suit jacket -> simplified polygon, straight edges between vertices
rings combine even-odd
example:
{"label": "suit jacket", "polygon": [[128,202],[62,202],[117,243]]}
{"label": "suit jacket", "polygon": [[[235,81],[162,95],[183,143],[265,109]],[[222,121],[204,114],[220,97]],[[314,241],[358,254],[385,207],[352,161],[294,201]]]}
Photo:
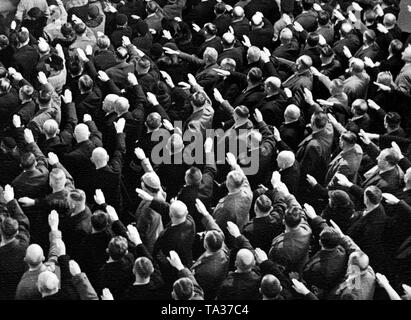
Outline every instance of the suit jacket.
{"label": "suit jacket", "polygon": [[290,61],[295,61],[299,55],[300,48],[298,42],[294,41],[289,42],[291,43],[286,44],[282,44],[275,49],[272,54],[272,56],[273,56],[286,59]]}
{"label": "suit jacket", "polygon": [[356,183],[358,170],[360,166],[363,154],[362,148],[356,143],[353,147],[346,151],[342,151],[330,162],[326,176],[325,181],[326,186],[331,183],[336,173],[341,173],[345,175],[348,179],[354,183]]}
{"label": "suit jacket", "polygon": [[287,187],[289,191],[292,195],[298,196],[301,167],[298,161],[295,161],[293,165],[292,166],[281,171],[280,170],[281,175],[281,179],[282,181]]}
{"label": "suit jacket", "polygon": [[232,21],[231,25],[234,31],[234,33],[237,39],[241,39],[243,35],[244,35],[248,36],[250,32],[251,29],[250,28],[249,20],[248,19],[244,17],[242,20],[233,22]]}
{"label": "suit jacket", "polygon": [[302,141],[304,139],[305,125],[304,121],[301,117],[300,119],[294,122],[288,123],[284,123],[279,127],[279,131],[282,139],[294,152],[296,152],[298,148],[298,146]]}
{"label": "suit jacket", "polygon": [[231,23],[231,16],[228,14],[223,14],[215,18],[213,23],[216,25],[217,29],[217,35],[220,37],[225,33],[227,32]]}
{"label": "suit jacket", "polygon": [[307,11],[302,13],[295,18],[295,21],[301,24],[302,27],[308,32],[315,32],[318,26],[317,19],[317,12],[312,9],[312,10]]}
{"label": "suit jacket", "polygon": [[255,13],[256,12],[261,12],[264,16],[267,19],[272,23],[280,19],[280,9],[279,9],[276,1],[264,0],[253,0],[255,1],[251,1],[245,6],[244,7],[244,12],[246,17],[250,20]]}
{"label": "suit jacket", "polygon": [[244,89],[241,93],[235,100],[233,104],[233,108],[239,105],[245,105],[248,109],[249,107],[250,114],[252,113],[256,106],[258,102],[262,101],[261,100],[265,95],[263,84],[259,84],[259,85],[253,87],[249,89]]}
{"label": "suit jacket", "polygon": [[398,86],[401,91],[409,94],[411,91],[411,64],[407,63],[402,68],[400,72],[395,80],[395,84]]}
{"label": "suit jacket", "polygon": [[229,58],[233,59],[236,63],[236,70],[241,72],[243,68],[243,49],[240,47],[235,47],[233,48],[224,50],[219,54],[217,62],[219,64],[221,64],[222,60],[226,58]]}
{"label": "suit jacket", "polygon": [[272,46],[273,30],[272,26],[268,28],[264,27],[263,28],[251,30],[248,36],[252,45],[255,46],[259,47],[261,49],[264,47],[268,47]]}
{"label": "suit jacket", "polygon": [[12,66],[16,68],[16,70],[22,74],[23,78],[31,82],[33,79],[33,72],[37,63],[39,59],[39,55],[37,50],[33,47],[29,45],[26,45],[17,49],[13,56],[13,62]]}
{"label": "suit jacket", "polygon": [[278,93],[269,97],[265,97],[258,103],[257,107],[261,112],[263,116],[264,120],[268,125],[272,125],[278,128],[284,121],[284,112],[288,104],[288,99],[284,91],[280,90]]}
{"label": "suit jacket", "polygon": [[209,22],[213,20],[215,16],[214,11],[214,5],[217,3],[213,0],[209,0],[207,1],[202,1],[198,3],[191,9],[189,13],[185,18],[185,20],[183,16],[183,20],[189,23],[193,22],[197,24],[201,27],[203,27],[205,23]]}
{"label": "suit jacket", "polygon": [[149,29],[153,29],[158,33],[162,28],[162,21],[164,17],[164,15],[159,11],[154,14],[154,15],[146,17],[144,21],[146,22]]}
{"label": "suit jacket", "polygon": [[366,99],[370,80],[370,76],[367,73],[363,72],[362,74],[358,75],[353,75],[350,77],[344,80],[344,91],[347,95],[349,99],[349,104],[353,102],[355,100],[360,98],[361,99]]}
{"label": "suit jacket", "polygon": [[106,70],[107,75],[109,76],[111,80],[113,80],[116,85],[121,89],[122,89],[129,85],[127,79],[128,73],[134,73],[135,69],[133,63],[122,62]]}
{"label": "suit jacket", "polygon": [[214,38],[207,40],[204,41],[199,47],[197,52],[197,56],[199,57],[203,57],[203,54],[207,47],[215,48],[219,55],[223,50],[223,49],[220,36],[215,36]]}

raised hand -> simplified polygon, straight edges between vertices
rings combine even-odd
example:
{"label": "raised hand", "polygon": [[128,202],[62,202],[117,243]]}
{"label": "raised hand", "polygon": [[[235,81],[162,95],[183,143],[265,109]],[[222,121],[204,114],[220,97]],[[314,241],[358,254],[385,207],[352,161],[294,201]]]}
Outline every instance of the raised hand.
{"label": "raised hand", "polygon": [[204,144],[204,150],[207,154],[208,153],[212,152],[212,150],[214,142],[213,138],[209,137],[207,137]]}
{"label": "raised hand", "polygon": [[153,93],[149,92],[147,92],[147,100],[151,105],[155,106],[159,104],[157,99],[156,97]]}
{"label": "raised hand", "polygon": [[7,203],[13,200],[14,198],[14,190],[12,186],[8,184],[6,184],[3,193],[3,197],[6,203]]}
{"label": "raised hand", "polygon": [[227,224],[227,228],[230,234],[235,238],[239,237],[241,234],[239,229],[237,225],[234,223],[230,221],[228,221]]}
{"label": "raised hand", "polygon": [[135,20],[139,20],[140,18],[140,16],[136,15],[131,15],[131,18]]}
{"label": "raised hand", "polygon": [[313,96],[311,91],[308,88],[304,88],[304,93],[303,93],[305,100],[308,103],[306,104],[313,105],[314,103]]}
{"label": "raised hand", "polygon": [[298,293],[303,295],[307,295],[310,292],[306,286],[300,281],[294,278],[291,280],[293,284],[292,286],[294,290]]}
{"label": "raised hand", "polygon": [[62,99],[65,104],[68,104],[72,102],[73,101],[72,96],[72,92],[68,89],[67,88],[64,92],[64,95],[61,96]]}
{"label": "raised hand", "polygon": [[106,212],[108,216],[110,222],[112,223],[119,220],[118,214],[117,213],[114,207],[107,205],[106,208]]}
{"label": "raised hand", "polygon": [[214,98],[218,103],[222,103],[224,100],[224,99],[221,94],[219,90],[216,88],[214,88],[213,93]]}
{"label": "raised hand", "polygon": [[399,199],[395,196],[389,193],[382,193],[382,195],[386,202],[391,205],[395,205],[399,203],[400,201],[400,199]]}
{"label": "raised hand", "polygon": [[101,71],[98,71],[98,77],[102,82],[106,82],[110,80],[110,79],[107,74],[103,71],[99,70]]}
{"label": "raised hand", "polygon": [[246,47],[251,47],[251,43],[249,37],[245,35],[243,35],[243,39],[242,44]]}
{"label": "raised hand", "polygon": [[263,117],[262,114],[260,110],[256,108],[254,112],[254,117],[256,121],[257,123],[258,121],[258,123],[263,121]]}
{"label": "raised hand", "polygon": [[40,71],[38,74],[38,77],[37,78],[40,84],[45,85],[48,81],[46,76],[44,72]]}
{"label": "raised hand", "polygon": [[136,188],[136,191],[139,197],[143,200],[147,201],[151,201],[153,200],[153,196],[152,196],[145,191],[139,188]]}
{"label": "raised hand", "polygon": [[286,25],[286,26],[291,24],[292,22],[290,16],[288,14],[284,13],[282,16],[282,18],[284,22]]}
{"label": "raised hand", "polygon": [[391,87],[383,84],[376,81],[374,81],[373,84],[379,87],[380,90],[388,92],[391,91]]}
{"label": "raised hand", "polygon": [[166,54],[173,55],[179,55],[180,53],[179,51],[171,49],[172,48],[164,47],[164,51]]}
{"label": "raised hand", "polygon": [[123,133],[124,131],[125,126],[126,122],[124,118],[119,118],[117,122],[113,122],[116,132],[117,133]]}
{"label": "raised hand", "polygon": [[188,83],[193,87],[197,85],[198,85],[198,84],[194,76],[190,73],[189,72],[187,76],[188,78]]}
{"label": "raised hand", "polygon": [[380,273],[377,273],[375,274],[377,282],[380,286],[384,288],[389,286],[389,282],[386,276]]}
{"label": "raised hand", "polygon": [[166,119],[162,119],[164,120],[162,122],[164,127],[169,131],[175,130],[174,129],[174,127],[170,121]]}
{"label": "raised hand", "polygon": [[230,71],[218,68],[214,68],[212,69],[220,75],[223,76],[229,76],[231,74]]}
{"label": "raised hand", "polygon": [[136,227],[130,224],[130,225],[127,226],[127,233],[129,240],[137,246],[143,243],[141,239],[138,231]]}
{"label": "raised hand", "polygon": [[87,56],[91,56],[93,52],[92,46],[91,45],[87,45],[85,51],[85,52]]}
{"label": "raised hand", "polygon": [[34,206],[35,204],[35,200],[28,197],[22,197],[18,199],[18,201],[21,205],[25,207]]}
{"label": "raised hand", "polygon": [[56,231],[58,230],[59,222],[59,216],[56,210],[52,210],[49,215],[48,218],[48,223],[50,227],[51,231]]}
{"label": "raised hand", "polygon": [[69,269],[72,276],[75,276],[81,273],[81,271],[80,267],[76,261],[74,260],[70,260],[69,263]]}
{"label": "raised hand", "polygon": [[349,13],[348,11],[348,16],[349,20],[353,23],[356,23],[358,21],[354,13],[350,11]]}
{"label": "raised hand", "polygon": [[91,121],[92,121],[92,119],[91,115],[87,114],[84,114],[83,119],[83,123],[85,123]]}
{"label": "raised hand", "polygon": [[100,189],[96,189],[95,192],[94,198],[95,202],[99,205],[105,204],[105,197],[103,191]]}
{"label": "raised hand", "polygon": [[343,52],[345,56],[349,59],[353,56],[352,55],[350,49],[346,46],[343,47]]}
{"label": "raised hand", "polygon": [[313,9],[318,12],[323,11],[320,5],[316,3],[313,4]]}
{"label": "raised hand", "polygon": [[104,300],[114,300],[114,298],[112,294],[108,288],[104,288],[102,291],[101,299]]}
{"label": "raised hand", "polygon": [[34,137],[32,131],[30,129],[26,128],[25,130],[24,128],[24,138],[27,144],[34,143]]}
{"label": "raised hand", "polygon": [[312,176],[308,174],[306,175],[306,179],[310,186],[314,187],[314,186],[318,184],[317,180]]}
{"label": "raised hand", "polygon": [[10,28],[11,30],[15,30],[17,26],[17,24],[15,20],[14,19],[11,23]]}
{"label": "raised hand", "polygon": [[136,148],[135,148],[134,152],[136,156],[139,160],[142,160],[146,158],[146,156],[144,150],[138,147]]}
{"label": "raised hand", "polygon": [[173,81],[170,75],[165,71],[160,70],[160,72],[164,80],[169,87],[174,88],[175,86]]}
{"label": "raised hand", "polygon": [[21,119],[19,115],[15,114],[14,116],[13,114],[13,120],[12,120],[14,127],[19,128],[21,127]]}
{"label": "raised hand", "polygon": [[313,219],[316,217],[317,217],[317,215],[313,207],[310,205],[306,203],[305,202],[304,207],[305,211],[308,218]]}
{"label": "raised hand", "polygon": [[363,129],[360,129],[359,134],[358,134],[360,138],[363,142],[363,143],[367,145],[371,143],[371,139],[370,138],[367,134]]}
{"label": "raised hand", "polygon": [[326,40],[323,35],[319,34],[319,45],[321,46],[325,46],[327,44]]}
{"label": "raised hand", "polygon": [[352,2],[352,4],[351,4],[353,8],[356,12],[359,12],[363,10],[363,8],[356,2]]}
{"label": "raised hand", "polygon": [[352,186],[353,184],[354,183],[350,182],[346,176],[340,173],[336,173],[335,175],[338,184],[344,187],[348,187],[348,188]]}
{"label": "raised hand", "polygon": [[209,214],[209,213],[203,202],[199,199],[198,198],[194,201],[196,201],[196,204],[195,205],[198,212],[204,216],[210,215]]}
{"label": "raised hand", "polygon": [[330,222],[333,228],[341,237],[345,235],[343,233],[342,231],[338,225],[332,220],[330,220]]}
{"label": "raised hand", "polygon": [[199,32],[201,29],[197,24],[193,23],[192,24],[193,29],[195,32]]}
{"label": "raised hand", "polygon": [[124,36],[122,36],[122,44],[125,48],[126,47],[131,44],[131,42],[129,38],[130,37]]}
{"label": "raised hand", "polygon": [[288,88],[284,88],[284,91],[287,97],[287,98],[291,98],[292,96],[292,91]]}
{"label": "raised hand", "polygon": [[84,51],[82,50],[84,49],[78,48],[77,47],[77,51],[76,49],[79,59],[84,62],[88,61],[88,59]]}
{"label": "raised hand", "polygon": [[371,99],[368,99],[367,101],[368,105],[371,109],[378,110],[380,109],[380,106]]}
{"label": "raised hand", "polygon": [[138,85],[138,81],[137,78],[134,73],[128,73],[127,78],[128,81],[131,86],[133,86]]}
{"label": "raised hand", "polygon": [[226,156],[227,163],[233,168],[236,167],[237,163],[237,161],[234,155],[235,154],[229,153],[227,153]]}
{"label": "raised hand", "polygon": [[48,155],[48,163],[52,166],[53,166],[58,163],[59,163],[59,159],[57,155],[55,153],[51,152],[49,152]]}
{"label": "raised hand", "polygon": [[259,248],[257,248],[254,250],[256,261],[259,265],[260,264],[265,261],[268,260],[268,256],[267,256],[266,252]]}
{"label": "raised hand", "polygon": [[404,157],[400,148],[396,142],[394,141],[391,142],[392,149],[400,160],[404,158]]}
{"label": "raised hand", "polygon": [[172,249],[169,253],[169,257],[167,257],[168,262],[169,260],[170,265],[177,269],[179,271],[184,269],[184,265],[183,265],[179,256],[177,252],[173,250]]}
{"label": "raised hand", "polygon": [[304,29],[301,24],[295,21],[294,20],[293,26],[295,30],[295,31],[300,32],[302,32]]}
{"label": "raised hand", "polygon": [[279,172],[278,171],[274,171],[272,174],[271,181],[271,185],[272,183],[273,188],[277,188],[282,182],[281,181],[281,176]]}

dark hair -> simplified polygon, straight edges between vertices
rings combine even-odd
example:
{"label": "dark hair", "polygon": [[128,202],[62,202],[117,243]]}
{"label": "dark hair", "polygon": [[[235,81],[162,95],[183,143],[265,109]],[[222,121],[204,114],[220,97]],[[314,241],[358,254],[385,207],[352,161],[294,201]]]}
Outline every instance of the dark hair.
{"label": "dark hair", "polygon": [[301,208],[297,207],[298,206],[294,206],[286,210],[284,217],[285,225],[291,228],[293,228],[297,227],[300,223],[302,219],[302,216],[304,216],[304,213]]}
{"label": "dark hair", "polygon": [[159,5],[154,1],[149,1],[148,3],[147,1],[146,9],[149,14],[154,13],[158,10]]}
{"label": "dark hair", "polygon": [[388,112],[385,117],[385,120],[387,124],[390,129],[397,129],[401,122],[401,116],[396,112]]}
{"label": "dark hair", "polygon": [[218,2],[214,7],[215,13],[217,14],[221,14],[225,13],[226,9],[226,4],[223,2]]}
{"label": "dark hair", "polygon": [[357,138],[356,134],[350,131],[347,131],[342,134],[341,135],[341,139],[350,144],[355,144],[357,140]]}
{"label": "dark hair", "polygon": [[107,213],[101,210],[96,210],[91,217],[91,224],[95,231],[101,231],[103,230],[107,227],[108,223],[108,218]]}
{"label": "dark hair", "polygon": [[307,40],[306,40],[308,45],[312,47],[318,45],[319,41],[319,34],[315,32],[310,32],[308,35]]}
{"label": "dark hair", "polygon": [[161,125],[161,117],[157,112],[153,112],[149,114],[146,119],[146,126],[151,130],[153,130],[159,128]]}
{"label": "dark hair", "polygon": [[262,278],[260,286],[261,292],[263,295],[270,299],[274,299],[275,298],[281,293],[282,289],[281,283],[280,282],[277,277],[271,274],[267,274]]}
{"label": "dark hair", "polygon": [[93,87],[94,82],[93,82],[92,78],[88,75],[82,75],[79,80],[79,86],[81,89],[82,90],[86,92],[91,90]]}
{"label": "dark hair", "polygon": [[325,227],[327,228],[324,228],[320,235],[320,239],[323,246],[327,249],[332,249],[338,246],[340,242],[341,238],[334,228],[329,227]]}
{"label": "dark hair", "polygon": [[262,78],[262,73],[261,69],[257,67],[252,67],[248,73],[249,81],[250,79],[251,83],[258,83]]}
{"label": "dark hair", "polygon": [[313,8],[314,1],[310,0],[303,0],[302,3],[303,10],[307,11]]}
{"label": "dark hair", "polygon": [[393,40],[392,40],[389,46],[390,46],[391,50],[393,55],[400,55],[403,49],[403,44],[400,40],[396,39],[395,39]]}
{"label": "dark hair", "polygon": [[217,29],[216,25],[215,25],[212,23],[206,23],[204,26],[204,32],[205,30],[208,34],[215,35],[217,34]]}
{"label": "dark hair", "polygon": [[326,113],[322,111],[318,111],[313,114],[313,122],[316,127],[320,129],[324,128],[327,125],[328,121],[328,117]]}
{"label": "dark hair", "polygon": [[48,59],[47,61],[52,69],[58,71],[63,70],[64,66],[64,62],[62,58],[58,55],[53,53]]}
{"label": "dark hair", "polygon": [[202,92],[197,92],[193,94],[192,94],[190,98],[190,102],[191,102],[197,107],[203,107],[207,100],[205,94]]}
{"label": "dark hair", "polygon": [[34,165],[36,161],[36,158],[34,154],[30,152],[26,152],[21,156],[20,163],[24,171],[25,170],[31,169]]}
{"label": "dark hair", "polygon": [[321,55],[323,55],[325,57],[331,57],[335,54],[330,45],[327,44],[321,48]]}
{"label": "dark hair", "polygon": [[1,221],[0,226],[3,236],[7,239],[11,239],[18,231],[19,224],[17,220],[13,218],[9,217],[5,217],[3,221]]}
{"label": "dark hair", "polygon": [[215,252],[221,249],[224,241],[224,238],[220,231],[214,230],[212,230],[207,232],[205,237],[204,240],[208,247],[210,251]]}
{"label": "dark hair", "polygon": [[126,239],[124,237],[120,236],[116,236],[110,240],[108,247],[108,252],[110,257],[115,261],[120,259],[124,256],[126,255],[128,248],[128,243]]}
{"label": "dark hair", "polygon": [[380,203],[382,199],[382,192],[377,186],[371,185],[373,186],[369,186],[365,191],[365,195],[372,204],[376,205]]}
{"label": "dark hair", "polygon": [[328,12],[324,10],[325,11],[321,11],[318,13],[318,17],[317,19],[320,26],[326,25],[329,21],[330,20],[330,16]]}

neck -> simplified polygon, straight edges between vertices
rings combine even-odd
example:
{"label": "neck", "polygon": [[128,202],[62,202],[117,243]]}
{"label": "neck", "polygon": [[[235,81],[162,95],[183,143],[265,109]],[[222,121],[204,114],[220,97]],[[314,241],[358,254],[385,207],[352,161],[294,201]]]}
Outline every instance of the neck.
{"label": "neck", "polygon": [[96,168],[96,170],[100,169],[106,166],[107,166],[107,162],[103,162],[105,163],[95,164]]}
{"label": "neck", "polygon": [[379,206],[379,204],[375,204],[367,203],[366,206],[366,211],[369,212],[373,210]]}
{"label": "neck", "polygon": [[40,263],[39,265],[35,267],[29,266],[29,271],[35,271],[41,269],[43,267],[43,263]]}
{"label": "neck", "polygon": [[135,282],[134,281],[133,285],[144,285],[149,283],[150,282],[150,278],[142,279],[138,277],[136,277]]}
{"label": "neck", "polygon": [[53,190],[52,193],[56,193],[61,191],[64,190],[65,186],[61,186],[63,187],[53,187],[52,190]]}
{"label": "neck", "polygon": [[85,210],[85,206],[82,206],[82,207],[75,209],[71,214],[71,216],[74,216],[79,214]]}
{"label": "neck", "polygon": [[178,219],[172,220],[172,224],[170,225],[174,226],[184,223],[186,219],[184,218],[182,219]]}
{"label": "neck", "polygon": [[284,123],[286,124],[293,123],[299,120],[297,119],[285,119]]}

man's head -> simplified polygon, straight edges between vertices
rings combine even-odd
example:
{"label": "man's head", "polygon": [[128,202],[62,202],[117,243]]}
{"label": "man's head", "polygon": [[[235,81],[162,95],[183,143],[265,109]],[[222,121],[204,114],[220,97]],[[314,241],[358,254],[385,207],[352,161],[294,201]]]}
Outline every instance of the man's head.
{"label": "man's head", "polygon": [[355,99],[352,104],[351,111],[354,116],[361,116],[366,114],[368,110],[368,105],[366,100],[362,99]]}
{"label": "man's head", "polygon": [[397,21],[396,20],[396,16],[394,14],[390,13],[386,13],[384,16],[383,21],[384,26],[389,30],[395,27]]}
{"label": "man's head", "polygon": [[49,175],[49,184],[53,191],[58,191],[63,190],[67,181],[66,175],[64,171],[62,169],[58,168],[53,168]]}
{"label": "man's head", "polygon": [[345,22],[341,24],[340,33],[342,38],[345,38],[352,33],[353,28],[350,22]]}
{"label": "man's head", "polygon": [[319,26],[324,26],[328,24],[330,20],[330,14],[326,11],[325,10],[323,11],[318,12],[318,16],[317,19]]}
{"label": "man's head", "polygon": [[260,217],[268,215],[271,212],[272,208],[272,203],[270,199],[264,194],[262,195],[260,195],[257,199],[254,206],[254,210],[257,218]]}
{"label": "man's head", "polygon": [[81,36],[85,35],[87,30],[87,26],[82,22],[78,23],[75,23],[73,27],[74,30],[77,36]]}
{"label": "man's head", "polygon": [[104,230],[107,228],[109,222],[107,213],[101,210],[96,210],[91,217],[91,222],[92,230],[94,233],[103,231]]}
{"label": "man's head", "polygon": [[237,253],[235,262],[236,270],[241,273],[250,272],[251,270],[255,265],[255,259],[253,253],[248,249],[240,249]]}
{"label": "man's head", "polygon": [[395,39],[391,41],[388,49],[389,53],[396,56],[400,56],[402,52],[403,48],[403,44],[400,40],[396,39]]}
{"label": "man's head", "polygon": [[85,93],[90,92],[93,88],[94,83],[90,76],[88,75],[82,75],[79,80],[78,85],[81,93]]}
{"label": "man's head", "polygon": [[362,271],[366,270],[368,268],[369,264],[369,258],[364,252],[360,251],[357,250],[350,254],[348,262],[349,267],[350,266],[356,266]]}
{"label": "man's head", "polygon": [[293,34],[291,30],[289,28],[285,28],[281,30],[280,35],[280,40],[283,45],[287,44],[291,42],[293,38]]}
{"label": "man's head", "polygon": [[156,13],[158,11],[159,7],[159,5],[154,1],[149,1],[146,6],[146,10],[148,14]]}
{"label": "man's head", "polygon": [[211,23],[206,23],[203,28],[206,38],[210,38],[215,36],[217,33],[217,28],[215,24]]}
{"label": "man's head", "polygon": [[169,214],[173,225],[179,224],[185,221],[187,217],[188,213],[188,211],[187,206],[183,202],[179,200],[175,200],[170,206],[169,210]]}
{"label": "man's head", "polygon": [[302,72],[300,71],[309,70],[312,65],[312,58],[307,55],[302,55],[304,56],[300,56],[296,61],[296,65],[297,71]]}
{"label": "man's head", "polygon": [[251,25],[252,29],[259,29],[263,28],[264,24],[263,17],[261,14],[257,13],[253,15],[251,19]]}
{"label": "man's head", "polygon": [[330,227],[326,227],[321,231],[320,236],[320,244],[323,249],[327,249],[328,250],[333,249],[339,245],[341,240],[341,238],[339,234],[335,229]]}
{"label": "man's head", "polygon": [[369,45],[373,44],[374,43],[376,39],[376,35],[374,31],[372,30],[366,30],[363,34],[363,43]]}
{"label": "man's head", "polygon": [[114,108],[116,100],[120,97],[119,96],[115,94],[107,94],[102,103],[102,110],[108,114],[116,110]]}
{"label": "man's head", "polygon": [[411,61],[411,46],[407,46],[404,50],[402,54],[402,60],[406,62],[406,63],[410,63]]}
{"label": "man's head", "polygon": [[220,65],[221,69],[226,70],[232,72],[236,70],[236,63],[234,59],[230,58],[225,58],[221,61]]}
{"label": "man's head", "polygon": [[207,102],[207,98],[205,94],[202,92],[195,92],[195,93],[191,95],[189,99],[191,104],[194,109],[199,109],[204,107]]}
{"label": "man's head", "polygon": [[264,82],[264,90],[266,94],[274,94],[278,92],[280,90],[281,86],[281,81],[279,78],[272,76],[270,77],[268,77]]}
{"label": "man's head", "polygon": [[322,47],[321,46],[321,51],[320,58],[322,62],[323,63],[325,64],[331,62],[334,58],[335,54],[331,47],[328,44]]}
{"label": "man's head", "polygon": [[224,242],[224,234],[219,231],[215,230],[211,230],[206,232],[204,239],[204,249],[210,252],[215,252],[219,251],[222,247]]}
{"label": "man's head", "polygon": [[83,123],[77,124],[74,130],[74,137],[78,144],[89,139],[90,135],[90,133],[89,129],[87,125]]}
{"label": "man's head", "polygon": [[286,210],[284,217],[284,224],[287,228],[292,229],[293,229],[297,228],[300,224],[304,215],[304,213],[301,208],[295,206]]}
{"label": "man's head", "polygon": [[176,300],[190,300],[193,296],[195,292],[194,291],[194,287],[193,283],[191,279],[187,277],[182,277],[184,278],[180,278],[174,282],[173,287],[172,294],[171,294],[173,299]]}
{"label": "man's head", "polygon": [[342,150],[350,148],[354,146],[357,140],[357,138],[356,134],[350,131],[347,131],[340,135],[339,141],[339,145]]}
{"label": "man's head", "polygon": [[192,166],[191,168],[186,171],[185,176],[185,181],[187,185],[194,186],[200,186],[202,179],[202,173],[200,169],[196,167]]}
{"label": "man's head", "polygon": [[293,152],[288,150],[284,150],[280,152],[277,157],[277,162],[278,166],[281,171],[286,169],[294,165],[295,161],[295,156]]}
{"label": "man's head", "polygon": [[237,170],[233,170],[232,172],[231,170],[227,176],[226,183],[227,188],[229,192],[234,192],[239,191],[244,181],[245,177],[242,171]]}
{"label": "man's head", "polygon": [[365,68],[364,62],[360,59],[356,58],[352,58],[349,65],[349,69],[352,74],[360,74],[364,72],[364,68]]}
{"label": "man's head", "polygon": [[376,21],[377,16],[373,9],[369,9],[364,12],[364,18],[366,27],[367,26],[372,26]]}
{"label": "man's head", "polygon": [[316,47],[318,45],[319,41],[319,34],[316,32],[310,32],[307,37],[306,42],[308,46],[312,47]]}
{"label": "man's head", "polygon": [[249,110],[246,106],[242,105],[238,105],[234,110],[234,114],[233,117],[236,123],[242,123],[248,120],[249,116]]}
{"label": "man's head", "polygon": [[145,126],[146,126],[148,130],[153,131],[161,127],[162,122],[161,121],[162,119],[160,114],[156,112],[151,112],[147,117],[145,122]]}
{"label": "man's head", "polygon": [[37,163],[36,158],[34,154],[30,152],[27,152],[22,154],[20,160],[20,164],[23,170],[27,171],[31,171],[32,170],[36,167]]}
{"label": "man's head", "polygon": [[207,47],[204,52],[203,54],[203,58],[205,62],[206,65],[211,65],[216,63],[218,58],[218,53],[216,49],[211,47]]}
{"label": "man's head", "polygon": [[143,57],[139,59],[135,66],[135,67],[137,74],[141,75],[146,74],[148,73],[151,67],[151,63],[148,57],[144,56]]}
{"label": "man's head", "polygon": [[107,152],[104,148],[100,147],[96,147],[92,152],[91,159],[90,159],[93,164],[95,165],[96,169],[102,168],[106,166],[109,160],[109,156]]}
{"label": "man's head", "polygon": [[235,41],[235,36],[231,32],[227,32],[223,34],[222,39],[222,44],[225,49],[234,47]]}
{"label": "man's head", "polygon": [[182,138],[180,134],[174,133],[168,138],[166,146],[166,149],[169,153],[171,155],[177,154],[183,151],[184,147],[184,143]]}
{"label": "man's head", "polygon": [[217,16],[224,14],[226,11],[226,7],[224,6],[226,6],[224,2],[218,2],[214,7],[214,12],[216,15]]}
{"label": "man's head", "polygon": [[252,67],[254,68],[251,68],[247,75],[247,80],[249,84],[254,85],[258,84],[261,82],[262,78],[262,73],[261,69],[257,67]]}
{"label": "man's head", "polygon": [[285,122],[288,123],[294,122],[298,120],[299,119],[301,115],[301,111],[299,107],[298,107],[294,104],[289,104],[285,110],[284,115]]}
{"label": "man's head", "polygon": [[401,124],[401,116],[396,112],[389,112],[385,115],[384,120],[384,126],[386,129],[388,133],[390,133],[394,131],[399,129]]}
{"label": "man's head", "polygon": [[407,170],[404,175],[404,181],[405,185],[408,189],[411,188],[411,168],[407,169]]}
{"label": "man's head", "polygon": [[117,14],[116,17],[116,24],[117,28],[124,28],[126,27],[128,23],[128,19],[127,15],[123,14]]}
{"label": "man's head", "polygon": [[261,53],[259,48],[255,46],[252,46],[248,48],[247,53],[247,60],[249,64],[259,61],[261,57]]}
{"label": "man's head", "polygon": [[282,290],[282,287],[280,282],[277,277],[271,274],[267,274],[262,278],[259,290],[263,297],[263,300],[269,300],[274,299],[278,297]]}
{"label": "man's head", "polygon": [[37,281],[37,287],[42,296],[43,297],[55,294],[58,292],[59,288],[59,280],[55,273],[54,273],[50,271],[43,271],[43,272],[39,274]]}
{"label": "man's head", "polygon": [[235,20],[244,18],[244,9],[240,6],[235,6],[232,11],[232,16],[234,20],[235,18]]}
{"label": "man's head", "polygon": [[116,115],[120,116],[128,112],[130,105],[128,99],[124,97],[120,97],[115,101],[114,106],[114,111],[118,114]]}
{"label": "man's head", "polygon": [[42,264],[45,259],[42,248],[37,244],[32,244],[26,248],[26,254],[24,260],[28,265],[29,267],[34,269],[38,267]]}
{"label": "man's head", "polygon": [[110,241],[108,245],[107,252],[113,261],[117,261],[124,257],[128,252],[128,243],[126,239],[124,237],[120,236],[114,236]]}
{"label": "man's head", "polygon": [[72,214],[77,214],[85,210],[86,204],[86,195],[84,191],[80,189],[74,189],[69,192],[68,197],[68,204],[72,211]]}
{"label": "man's head", "polygon": [[311,126],[314,132],[315,131],[320,130],[326,127],[326,126],[328,122],[328,117],[326,113],[322,111],[316,111],[311,117]]}
{"label": "man's head", "polygon": [[142,281],[149,280],[154,271],[154,268],[152,263],[151,260],[146,257],[140,257],[135,260],[135,261],[133,269],[133,273],[138,280]]}
{"label": "man's head", "polygon": [[109,48],[111,43],[110,40],[110,39],[107,35],[103,35],[99,37],[98,37],[97,41],[97,45],[101,50],[105,50]]}
{"label": "man's head", "polygon": [[153,172],[147,172],[142,176],[141,181],[141,188],[145,191],[153,195],[157,194],[161,189],[161,183],[159,178],[158,175]]}
{"label": "man's head", "polygon": [[57,122],[53,119],[49,119],[45,121],[43,125],[43,131],[46,136],[46,139],[49,139],[55,137],[59,132],[59,126]]}
{"label": "man's head", "polygon": [[367,207],[377,206],[381,203],[382,199],[382,191],[376,186],[372,185],[372,186],[367,187],[364,192],[364,205]]}
{"label": "man's head", "polygon": [[397,156],[397,155],[392,148],[385,148],[387,149],[383,149],[377,157],[377,165],[380,170],[386,170],[390,169],[396,165],[398,164],[399,160]]}
{"label": "man's head", "polygon": [[22,47],[28,44],[30,40],[29,34],[30,33],[25,30],[21,30],[17,33],[18,47]]}

